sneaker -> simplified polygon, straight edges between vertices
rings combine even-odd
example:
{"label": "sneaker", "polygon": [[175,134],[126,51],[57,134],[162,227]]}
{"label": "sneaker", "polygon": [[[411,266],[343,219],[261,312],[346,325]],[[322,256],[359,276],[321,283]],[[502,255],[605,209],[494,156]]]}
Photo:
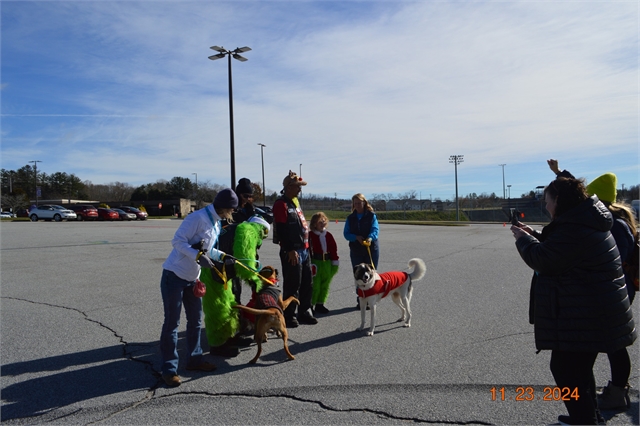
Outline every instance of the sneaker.
{"label": "sneaker", "polygon": [[302,324],[304,324],[313,325],[318,323],[318,321],[311,313],[307,312],[298,316],[298,322]]}
{"label": "sneaker", "polygon": [[295,328],[299,326],[299,323],[296,317],[294,315],[293,317],[287,318],[285,320],[287,328]]}
{"label": "sneaker", "polygon": [[197,364],[193,365],[187,365],[186,370],[195,371],[199,371],[210,372],[216,370],[217,367],[213,364],[206,361],[202,361]]}
{"label": "sneaker", "polygon": [[166,385],[170,387],[177,387],[181,385],[181,381],[180,377],[176,374],[172,374],[174,375],[162,375],[162,378]]}
{"label": "sneaker", "polygon": [[230,339],[224,344],[227,345],[239,347],[247,347],[251,345],[253,341],[253,338],[243,336],[239,335],[236,335]]}
{"label": "sneaker", "polygon": [[315,306],[314,313],[324,314],[328,314],[330,311],[322,304],[316,304]]}
{"label": "sneaker", "polygon": [[630,408],[630,401],[628,393],[629,390],[629,386],[621,387],[614,385],[610,380],[607,386],[603,387],[602,392],[597,392],[597,400],[598,408],[604,410],[626,410]]}

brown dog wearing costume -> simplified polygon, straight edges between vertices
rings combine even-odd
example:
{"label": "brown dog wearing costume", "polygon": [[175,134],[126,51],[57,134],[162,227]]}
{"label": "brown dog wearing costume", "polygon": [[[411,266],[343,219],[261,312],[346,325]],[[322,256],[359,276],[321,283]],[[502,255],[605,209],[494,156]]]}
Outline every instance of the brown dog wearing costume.
{"label": "brown dog wearing costume", "polygon": [[299,303],[298,299],[292,296],[283,301],[281,291],[276,287],[277,277],[277,270],[271,267],[265,267],[260,271],[260,275],[264,278],[262,288],[256,295],[256,308],[253,308],[238,304],[233,307],[252,314],[256,316],[254,339],[258,347],[257,355],[248,363],[252,364],[256,363],[262,351],[262,344],[266,339],[267,332],[272,328],[281,335],[284,343],[284,349],[289,359],[296,359],[290,352],[287,344],[288,334],[284,317],[283,312],[292,302]]}

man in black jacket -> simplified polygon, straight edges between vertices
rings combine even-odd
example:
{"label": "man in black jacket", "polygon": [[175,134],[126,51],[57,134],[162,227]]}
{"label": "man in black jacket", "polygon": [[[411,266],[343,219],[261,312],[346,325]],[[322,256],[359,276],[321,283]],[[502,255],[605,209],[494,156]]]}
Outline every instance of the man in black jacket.
{"label": "man in black jacket", "polygon": [[297,319],[295,315],[296,305],[292,304],[284,311],[287,328],[297,327],[299,323],[308,324],[317,324],[317,320],[311,312],[312,284],[312,277],[308,238],[309,228],[302,211],[297,197],[301,191],[301,186],[308,184],[290,170],[283,182],[282,196],[277,199],[273,206],[274,223],[275,233],[279,241],[283,276],[283,296],[285,300],[290,296],[295,296],[300,302]]}

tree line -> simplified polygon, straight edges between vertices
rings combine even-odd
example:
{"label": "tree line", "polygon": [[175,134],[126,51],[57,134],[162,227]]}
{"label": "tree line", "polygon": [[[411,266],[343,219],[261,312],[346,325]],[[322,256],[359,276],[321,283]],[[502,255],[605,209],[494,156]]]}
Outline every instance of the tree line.
{"label": "tree line", "polygon": [[[0,169],[0,186],[2,190],[2,205],[15,211],[29,206],[31,200],[36,199],[36,186],[40,189],[39,199],[75,199],[80,200],[133,202],[182,198],[194,200],[198,206],[209,204],[225,186],[208,181],[195,183],[188,178],[176,176],[167,181],[163,179],[136,187],[124,182],[113,182],[105,184],[95,184],[88,180],[83,181],[73,173],[57,172],[48,174],[39,170],[35,176],[36,168],[30,165],[26,165],[17,170]],[[475,208],[499,206],[504,200],[493,193],[489,194],[485,193],[479,194],[472,193],[459,196],[460,207]],[[403,193],[372,194],[370,202],[377,209],[389,200],[417,200],[419,193],[413,189]],[[308,201],[320,202],[328,206],[343,206],[350,203],[351,199],[339,199],[337,195],[330,197],[303,193],[302,198]],[[632,185],[618,191],[618,198],[625,200],[639,199],[640,185]],[[257,183],[253,183],[254,195],[254,204],[263,205],[263,188]],[[267,191],[265,205],[272,205],[278,196],[277,192]],[[450,203],[456,199],[454,195],[451,199],[442,200],[438,197],[431,201]],[[536,194],[532,191],[528,194],[522,194],[522,198],[535,198]]]}

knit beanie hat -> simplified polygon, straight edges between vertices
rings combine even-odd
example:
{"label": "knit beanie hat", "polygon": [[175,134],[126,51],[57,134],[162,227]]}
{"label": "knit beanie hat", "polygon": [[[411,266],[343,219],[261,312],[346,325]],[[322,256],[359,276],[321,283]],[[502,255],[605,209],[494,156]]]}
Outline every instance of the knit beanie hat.
{"label": "knit beanie hat", "polygon": [[605,173],[595,179],[587,185],[586,189],[589,195],[596,195],[600,200],[612,203],[616,201],[617,195],[617,178],[615,174],[611,173]]}
{"label": "knit beanie hat", "polygon": [[241,194],[253,194],[254,190],[251,181],[247,178],[241,178],[238,183],[235,190],[236,194],[240,195]]}
{"label": "knit beanie hat", "polygon": [[234,191],[229,188],[227,188],[218,192],[214,200],[213,204],[215,208],[228,209],[232,208],[234,209],[238,207],[238,199]]}

